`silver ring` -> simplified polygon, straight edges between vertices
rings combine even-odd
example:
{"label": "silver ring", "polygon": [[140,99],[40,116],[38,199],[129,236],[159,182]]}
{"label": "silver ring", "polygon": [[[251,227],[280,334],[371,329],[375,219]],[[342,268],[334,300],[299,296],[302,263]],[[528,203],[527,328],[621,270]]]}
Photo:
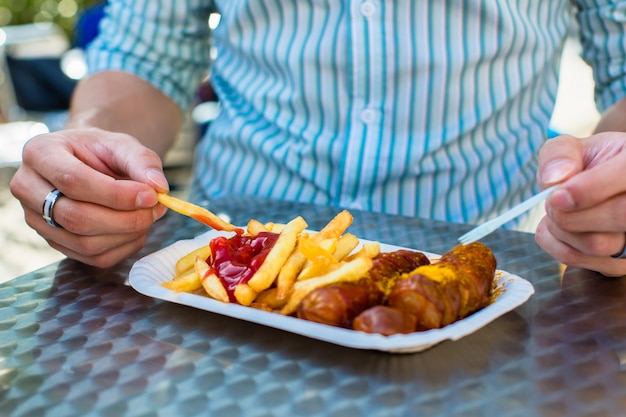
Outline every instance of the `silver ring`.
{"label": "silver ring", "polygon": [[626,245],[625,245],[621,253],[613,255],[610,257],[617,259],[626,259]]}
{"label": "silver ring", "polygon": [[57,223],[53,218],[53,211],[54,207],[59,197],[64,195],[56,188],[51,191],[48,194],[45,198],[43,204],[43,211],[42,216],[45,221],[51,226],[59,228],[63,227]]}

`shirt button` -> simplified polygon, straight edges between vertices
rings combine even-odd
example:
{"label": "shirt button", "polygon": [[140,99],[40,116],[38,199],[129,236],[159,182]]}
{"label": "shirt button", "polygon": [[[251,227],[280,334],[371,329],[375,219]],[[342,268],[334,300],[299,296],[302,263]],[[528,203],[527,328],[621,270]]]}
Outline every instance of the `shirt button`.
{"label": "shirt button", "polygon": [[378,111],[370,108],[366,108],[361,111],[360,118],[362,122],[366,124],[370,124],[376,122],[378,119]]}
{"label": "shirt button", "polygon": [[376,12],[376,7],[374,3],[371,1],[367,0],[363,2],[362,2],[360,7],[360,11],[363,16],[367,18],[369,18],[373,16]]}

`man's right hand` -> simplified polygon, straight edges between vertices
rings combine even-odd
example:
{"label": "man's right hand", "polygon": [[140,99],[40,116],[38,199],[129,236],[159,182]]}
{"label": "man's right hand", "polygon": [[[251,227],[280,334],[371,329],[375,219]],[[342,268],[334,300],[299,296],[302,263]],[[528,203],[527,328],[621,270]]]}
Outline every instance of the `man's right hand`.
{"label": "man's right hand", "polygon": [[[24,207],[26,222],[54,248],[71,258],[96,267],[109,267],[128,257],[143,247],[148,232],[153,222],[163,216],[168,209],[157,203],[157,192],[167,192],[169,187],[163,172],[161,160],[157,154],[144,146],[132,136],[95,129],[78,129],[57,132],[38,136],[30,140],[24,148],[22,163],[10,184],[11,191]],[[56,187],[63,195],[54,206],[54,219],[62,228],[51,226],[42,218],[42,206],[47,194]]]}

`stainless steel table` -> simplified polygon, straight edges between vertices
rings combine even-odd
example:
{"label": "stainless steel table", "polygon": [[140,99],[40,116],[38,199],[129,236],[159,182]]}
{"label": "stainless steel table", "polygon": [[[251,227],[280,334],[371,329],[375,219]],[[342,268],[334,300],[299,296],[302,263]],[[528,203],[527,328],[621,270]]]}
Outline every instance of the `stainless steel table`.
{"label": "stainless steel table", "polygon": [[[537,292],[527,303],[459,341],[442,343],[422,353],[403,355],[350,349],[140,295],[127,285],[128,272],[135,259],[179,239],[190,238],[204,231],[204,227],[179,215],[170,215],[157,224],[146,248],[134,258],[110,270],[97,270],[67,259],[0,285],[0,415],[5,416],[256,416],[477,416],[519,417],[626,416],[626,278],[607,279],[588,271],[566,270],[537,247],[532,235],[500,230],[483,240],[495,251],[500,268],[531,280]],[[467,226],[354,211],[355,221],[350,231],[360,237],[440,253],[447,251]],[[213,202],[212,210],[227,213],[235,224],[245,224],[250,217],[265,221],[285,221],[302,214],[312,228],[319,228],[337,213],[337,209],[250,198],[230,197]]]}

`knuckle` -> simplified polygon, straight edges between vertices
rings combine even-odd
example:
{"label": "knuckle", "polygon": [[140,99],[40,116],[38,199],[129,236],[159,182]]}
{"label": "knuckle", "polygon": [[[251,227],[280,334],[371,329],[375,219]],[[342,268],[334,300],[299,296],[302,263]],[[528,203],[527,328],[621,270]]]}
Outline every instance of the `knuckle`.
{"label": "knuckle", "polygon": [[[9,183],[9,189],[12,195],[16,198],[20,200],[20,201],[24,199],[24,190],[27,188],[23,186],[20,175],[16,174],[11,179]],[[19,169],[18,172],[19,174]]]}
{"label": "knuckle", "polygon": [[601,256],[608,256],[612,255],[617,252],[615,248],[619,247],[620,243],[623,245],[622,239],[624,238],[620,235],[610,234],[590,234],[587,238],[586,245],[588,249],[589,253],[595,254]]}
{"label": "knuckle", "polygon": [[554,212],[551,216],[552,222],[562,230],[570,232],[575,232],[578,225],[574,217],[565,213],[558,212]]}
{"label": "knuckle", "polygon": [[59,167],[55,175],[54,181],[58,188],[65,191],[69,190],[73,190],[76,186],[78,179],[75,170],[69,167],[62,166],[64,167]]}
{"label": "knuckle", "polygon": [[566,248],[561,250],[553,255],[558,261],[566,265],[577,267],[583,267],[580,263],[580,255],[574,249]]}
{"label": "knuckle", "polygon": [[73,205],[65,205],[62,211],[55,210],[54,215],[55,220],[59,223],[68,231],[76,234],[85,235],[89,233],[89,224],[86,212],[76,205],[72,204]]}
{"label": "knuckle", "polygon": [[115,265],[119,262],[119,260],[111,256],[107,255],[102,255],[100,256],[96,256],[91,258],[91,265],[101,269],[109,268]]}
{"label": "knuckle", "polygon": [[108,268],[116,265],[133,254],[142,249],[146,241],[146,236],[141,236],[123,247],[122,251],[117,250],[104,252],[100,254],[91,256],[90,259],[92,265],[101,268]]}
{"label": "knuckle", "polygon": [[142,249],[145,245],[147,241],[147,236],[148,235],[144,234],[134,241],[133,242],[133,246],[132,244],[131,249],[132,253],[135,253]]}
{"label": "knuckle", "polygon": [[113,207],[126,207],[130,208],[134,207],[134,201],[129,201],[128,195],[125,190],[119,187],[114,187],[110,195],[111,203]]}
{"label": "knuckle", "polygon": [[[607,277],[616,278],[622,277],[622,276],[626,275],[626,267],[622,266],[616,266],[618,267],[611,268],[604,270],[598,270],[601,274]],[[620,262],[624,263],[623,261]]]}
{"label": "knuckle", "polygon": [[81,237],[77,243],[76,251],[84,256],[91,258],[95,260],[102,256],[104,249],[103,244],[99,239],[90,237]]}
{"label": "knuckle", "polygon": [[40,156],[39,146],[36,144],[39,140],[38,136],[33,138],[25,143],[22,149],[22,159],[23,163],[29,164],[34,161],[38,160]]}
{"label": "knuckle", "polygon": [[616,213],[615,215],[620,225],[625,226],[626,226],[626,198],[620,198],[617,205],[616,206],[615,211],[616,209]]}
{"label": "knuckle", "polygon": [[43,223],[41,221],[42,219],[41,215],[37,213],[37,214],[29,210],[28,210],[24,212],[24,219],[26,224],[30,227],[36,230],[39,225]]}
{"label": "knuckle", "polygon": [[153,222],[152,210],[148,209],[133,211],[131,215],[127,216],[125,224],[126,226],[125,230],[132,232],[144,232],[148,230],[151,226]]}

